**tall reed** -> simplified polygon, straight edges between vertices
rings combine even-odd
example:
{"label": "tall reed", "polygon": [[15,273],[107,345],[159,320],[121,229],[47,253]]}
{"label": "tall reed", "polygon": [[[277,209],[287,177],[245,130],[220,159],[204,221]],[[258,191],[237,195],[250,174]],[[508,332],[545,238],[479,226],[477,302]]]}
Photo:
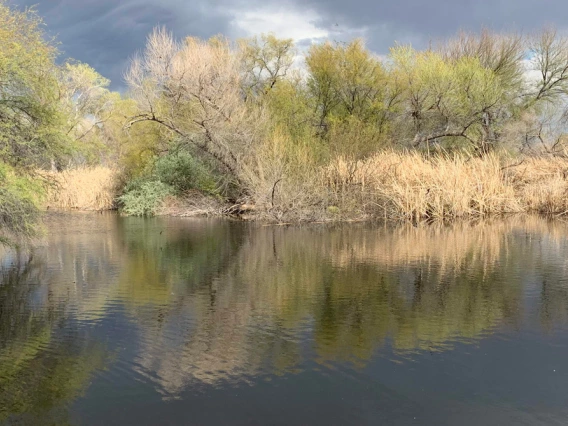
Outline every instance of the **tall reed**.
{"label": "tall reed", "polygon": [[341,157],[334,160],[323,170],[323,177],[333,190],[337,207],[347,209],[351,216],[356,210],[368,216],[382,216],[392,219],[406,219],[411,220],[468,218],[522,212],[530,213],[563,214],[568,213],[568,160],[556,158],[536,158],[509,164],[494,154],[483,158],[473,158],[460,155],[448,155],[429,158],[418,153],[385,151],[361,161],[351,161]]}
{"label": "tall reed", "polygon": [[84,210],[109,210],[114,208],[115,204],[115,200],[119,190],[119,182],[117,170],[110,168],[101,166],[80,168],[58,172],[49,172],[48,176],[53,182],[48,191],[46,208],[60,209],[69,210],[69,209]]}

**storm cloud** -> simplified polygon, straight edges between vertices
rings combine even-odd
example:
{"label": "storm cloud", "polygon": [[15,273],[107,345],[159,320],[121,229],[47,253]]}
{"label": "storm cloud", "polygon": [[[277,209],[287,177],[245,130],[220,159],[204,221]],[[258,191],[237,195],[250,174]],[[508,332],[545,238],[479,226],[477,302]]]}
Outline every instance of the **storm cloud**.
{"label": "storm cloud", "polygon": [[418,0],[383,1],[363,0],[290,0],[286,1],[268,0],[213,0],[160,0],[52,0],[11,0],[12,4],[22,8],[34,5],[45,20],[50,34],[57,36],[64,57],[71,57],[90,64],[113,81],[113,88],[123,87],[122,76],[130,57],[144,46],[146,36],[156,25],[164,25],[179,37],[190,35],[206,38],[218,34],[236,37],[271,31],[282,37],[293,37],[304,47],[315,40],[327,39],[346,41],[357,36],[365,37],[369,47],[382,55],[396,42],[409,43],[420,47],[454,33],[461,29],[476,30],[487,27],[497,30],[515,30],[527,33],[546,25],[556,25],[560,30],[568,19],[568,3],[564,0]]}

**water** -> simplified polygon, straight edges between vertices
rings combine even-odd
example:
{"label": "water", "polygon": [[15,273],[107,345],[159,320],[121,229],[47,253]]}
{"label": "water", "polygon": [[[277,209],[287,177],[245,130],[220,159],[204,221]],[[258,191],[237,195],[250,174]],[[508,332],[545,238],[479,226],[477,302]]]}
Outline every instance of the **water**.
{"label": "water", "polygon": [[122,218],[112,214],[50,215],[46,220],[48,234],[31,255],[3,251],[0,263],[0,423],[11,425],[347,425],[474,425],[483,424],[568,425],[568,225],[535,218],[519,218],[474,224],[393,228],[371,225],[284,227],[202,219]]}

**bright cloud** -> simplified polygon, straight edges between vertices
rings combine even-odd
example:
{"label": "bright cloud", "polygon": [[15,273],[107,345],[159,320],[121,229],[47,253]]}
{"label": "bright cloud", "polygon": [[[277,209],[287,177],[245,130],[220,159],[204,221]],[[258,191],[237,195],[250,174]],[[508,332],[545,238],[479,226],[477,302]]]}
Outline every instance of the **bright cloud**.
{"label": "bright cloud", "polygon": [[248,36],[263,33],[273,33],[280,38],[291,38],[295,40],[317,39],[328,38],[329,32],[316,26],[315,23],[319,16],[313,11],[300,11],[287,8],[269,8],[258,10],[241,10],[235,11],[234,19],[232,23],[236,30],[243,33]]}

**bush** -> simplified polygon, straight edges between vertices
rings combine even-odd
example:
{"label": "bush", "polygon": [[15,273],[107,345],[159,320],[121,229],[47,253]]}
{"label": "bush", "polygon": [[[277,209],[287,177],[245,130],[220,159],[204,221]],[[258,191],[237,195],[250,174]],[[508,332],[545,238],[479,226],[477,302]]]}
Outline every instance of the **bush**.
{"label": "bush", "polygon": [[219,192],[217,182],[210,168],[187,152],[179,151],[156,159],[142,176],[130,181],[126,186],[122,195],[118,199],[125,214],[139,216],[150,216],[155,214],[160,204],[167,195],[179,195],[186,191],[197,190],[210,195],[218,195]]}
{"label": "bush", "polygon": [[217,194],[217,183],[208,167],[188,153],[181,151],[158,158],[154,165],[154,169],[153,176],[159,181],[172,187],[175,191],[179,193],[190,190],[199,190],[206,193],[213,194]]}
{"label": "bush", "polygon": [[28,176],[18,176],[10,166],[0,162],[0,245],[17,245],[18,241],[38,235],[40,230],[39,226],[40,212],[38,206],[38,202],[42,194],[41,186],[38,181]]}
{"label": "bush", "polygon": [[15,244],[13,237],[31,237],[37,234],[37,224],[39,221],[40,211],[32,200],[18,193],[7,188],[0,187],[0,245],[6,245],[10,246]]}
{"label": "bush", "polygon": [[132,182],[126,187],[123,195],[119,197],[119,201],[122,205],[122,211],[128,215],[139,216],[151,216],[156,214],[158,208],[165,197],[175,192],[171,186],[159,181],[153,180],[145,180],[141,179]]}

